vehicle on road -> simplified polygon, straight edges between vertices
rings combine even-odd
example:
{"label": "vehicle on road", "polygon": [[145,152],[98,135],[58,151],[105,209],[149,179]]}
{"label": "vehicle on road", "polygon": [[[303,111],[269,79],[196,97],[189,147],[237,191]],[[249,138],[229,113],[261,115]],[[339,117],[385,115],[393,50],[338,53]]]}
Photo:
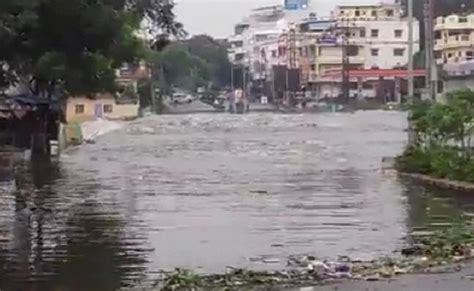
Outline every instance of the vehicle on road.
{"label": "vehicle on road", "polygon": [[188,104],[193,102],[194,101],[194,97],[190,94],[180,92],[178,93],[174,93],[171,98],[172,103],[175,104]]}

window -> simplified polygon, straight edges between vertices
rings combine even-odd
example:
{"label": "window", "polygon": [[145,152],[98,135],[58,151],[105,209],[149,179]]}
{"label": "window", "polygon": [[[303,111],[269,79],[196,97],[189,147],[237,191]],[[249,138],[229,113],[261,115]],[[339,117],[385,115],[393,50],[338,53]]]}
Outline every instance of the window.
{"label": "window", "polygon": [[347,56],[358,56],[359,54],[359,48],[356,46],[354,46],[350,45],[352,46],[347,46],[346,48]]}
{"label": "window", "polygon": [[355,16],[358,17],[360,16],[360,11],[358,10],[355,11]]}
{"label": "window", "polygon": [[311,71],[316,71],[316,65],[315,64],[311,64]]}
{"label": "window", "polygon": [[448,53],[447,57],[450,58],[454,57],[453,56],[453,54],[452,53]]}
{"label": "window", "polygon": [[404,56],[405,50],[406,49],[401,48],[397,48],[395,49],[394,50],[394,56]]}
{"label": "window", "polygon": [[360,36],[361,38],[365,38],[366,36],[366,30],[364,29],[363,28],[360,32]]}
{"label": "window", "polygon": [[371,13],[372,17],[377,17],[377,11],[375,10],[374,9]]}
{"label": "window", "polygon": [[235,61],[239,62],[237,61],[242,61],[244,58],[244,54],[242,53],[240,54],[236,54],[235,57]]}
{"label": "window", "polygon": [[466,17],[460,17],[459,19],[459,23],[467,23],[468,21]]}
{"label": "window", "polygon": [[379,56],[379,49],[371,49],[371,55],[374,56]]}
{"label": "window", "polygon": [[394,11],[392,10],[388,10],[387,9],[386,14],[388,17],[393,17],[394,15]]}
{"label": "window", "polygon": [[466,51],[466,56],[469,57],[473,57],[474,56],[474,52],[472,51]]}
{"label": "window", "polygon": [[373,38],[377,38],[379,35],[379,30],[377,29],[372,29],[371,32],[371,37]]}
{"label": "window", "polygon": [[394,31],[395,37],[396,38],[401,38],[403,35],[403,30],[398,29]]}
{"label": "window", "polygon": [[256,41],[259,42],[264,41],[268,39],[268,35],[262,34],[258,34],[260,35],[256,35]]}
{"label": "window", "polygon": [[277,56],[277,51],[276,50],[272,50],[271,52],[272,58],[276,58]]}
{"label": "window", "polygon": [[316,47],[315,45],[311,45],[310,48],[310,54],[312,57],[316,56]]}
{"label": "window", "polygon": [[81,104],[77,104],[76,106],[75,104],[75,114],[83,114],[85,111],[85,105]]}
{"label": "window", "polygon": [[109,104],[107,104],[103,106],[103,109],[104,113],[112,113],[113,111],[113,105]]}

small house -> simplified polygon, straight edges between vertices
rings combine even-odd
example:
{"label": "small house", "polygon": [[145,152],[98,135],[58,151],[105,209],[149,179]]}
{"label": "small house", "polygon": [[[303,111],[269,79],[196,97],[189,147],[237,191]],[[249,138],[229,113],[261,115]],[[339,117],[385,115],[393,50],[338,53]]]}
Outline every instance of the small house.
{"label": "small house", "polygon": [[83,96],[79,97],[70,97],[66,100],[64,109],[66,122],[69,123],[74,122],[81,123],[86,121],[90,121],[98,119],[117,120],[132,120],[138,117],[139,108],[139,104],[138,100],[124,100],[115,96],[115,95],[106,93],[108,94],[99,94],[91,98]]}

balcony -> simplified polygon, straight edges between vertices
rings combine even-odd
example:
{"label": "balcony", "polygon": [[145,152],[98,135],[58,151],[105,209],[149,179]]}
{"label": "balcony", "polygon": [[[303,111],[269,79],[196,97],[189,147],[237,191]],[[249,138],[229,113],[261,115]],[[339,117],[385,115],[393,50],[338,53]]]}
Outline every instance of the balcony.
{"label": "balcony", "polygon": [[451,36],[446,39],[439,39],[435,40],[435,45],[434,49],[437,50],[454,49],[452,48],[469,47],[474,46],[474,39],[469,35],[458,35],[454,36]]}
{"label": "balcony", "polygon": [[233,35],[229,37],[228,40],[229,43],[238,42],[244,41],[243,40],[243,36],[241,35]]}
{"label": "balcony", "polygon": [[245,51],[243,47],[232,47],[234,48],[229,48],[228,51],[229,54],[245,54]]}
{"label": "balcony", "polygon": [[434,29],[435,31],[446,30],[474,30],[474,15],[470,15],[466,17],[461,17],[456,15],[452,15],[444,18],[442,17],[438,17],[435,24]]}

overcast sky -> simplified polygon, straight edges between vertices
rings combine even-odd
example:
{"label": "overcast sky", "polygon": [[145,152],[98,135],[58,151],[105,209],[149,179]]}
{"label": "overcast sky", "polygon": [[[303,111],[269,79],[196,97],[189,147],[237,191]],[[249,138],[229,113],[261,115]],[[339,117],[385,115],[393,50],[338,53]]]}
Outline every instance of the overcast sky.
{"label": "overcast sky", "polygon": [[[281,4],[285,0],[174,0],[177,4],[175,11],[178,16],[178,20],[184,24],[187,31],[192,34],[208,34],[213,36],[222,38],[227,37],[232,33],[234,24],[238,22],[254,8],[271,4]],[[332,9],[338,4],[349,3],[378,3],[382,0],[310,0],[313,7],[316,7],[316,14],[322,16],[327,16]]]}

